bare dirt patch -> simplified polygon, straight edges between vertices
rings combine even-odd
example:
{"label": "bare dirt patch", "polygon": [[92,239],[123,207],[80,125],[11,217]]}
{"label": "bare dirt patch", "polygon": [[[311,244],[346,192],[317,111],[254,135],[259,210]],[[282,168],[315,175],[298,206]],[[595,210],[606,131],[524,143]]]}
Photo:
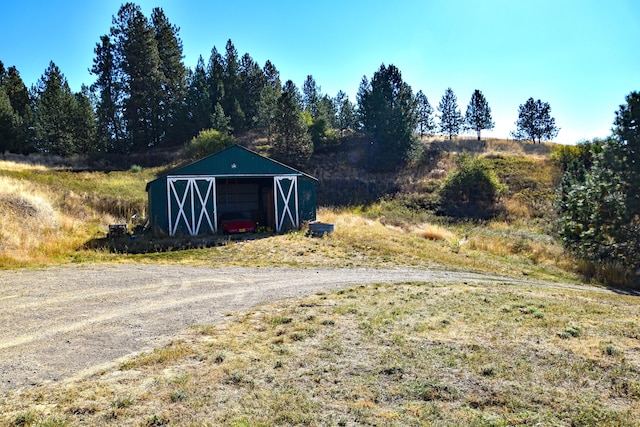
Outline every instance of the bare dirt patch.
{"label": "bare dirt patch", "polygon": [[229,313],[248,309],[259,304],[280,299],[305,296],[315,292],[358,284],[417,281],[436,282],[462,282],[494,281],[532,283],[503,277],[444,271],[401,269],[301,269],[275,268],[223,268],[123,264],[49,268],[42,270],[0,271],[0,391],[82,377],[109,367],[125,356],[161,346],[190,326],[222,322]]}

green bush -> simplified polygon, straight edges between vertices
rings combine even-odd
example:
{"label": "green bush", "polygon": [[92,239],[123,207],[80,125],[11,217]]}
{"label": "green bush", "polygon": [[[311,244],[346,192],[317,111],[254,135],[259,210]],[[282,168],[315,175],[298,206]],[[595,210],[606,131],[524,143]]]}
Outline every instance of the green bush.
{"label": "green bush", "polygon": [[572,167],[574,168],[578,165],[580,165],[589,170],[593,162],[594,157],[600,153],[606,140],[599,139],[595,139],[592,141],[585,141],[581,142],[576,145],[566,145],[558,144],[553,146],[550,158],[561,166],[562,170],[566,171]]}
{"label": "green bush", "polygon": [[197,136],[193,138],[187,148],[187,156],[192,159],[198,159],[207,156],[235,144],[235,139],[233,136],[226,134],[214,129],[207,129],[199,132]]}
{"label": "green bush", "polygon": [[490,217],[495,214],[497,201],[506,188],[499,181],[494,171],[485,160],[463,153],[456,160],[457,169],[449,173],[440,190],[440,203],[441,213],[454,217],[465,217],[482,219]]}

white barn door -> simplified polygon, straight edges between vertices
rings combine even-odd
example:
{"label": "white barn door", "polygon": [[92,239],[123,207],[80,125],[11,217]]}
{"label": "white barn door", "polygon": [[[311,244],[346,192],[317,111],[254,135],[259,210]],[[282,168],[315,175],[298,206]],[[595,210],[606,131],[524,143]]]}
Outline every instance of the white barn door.
{"label": "white barn door", "polygon": [[210,232],[215,233],[217,229],[216,192],[215,177],[199,176],[168,176],[167,181],[167,191],[169,235],[174,236],[179,229],[184,229],[189,235],[193,236],[203,233]]}
{"label": "white barn door", "polygon": [[299,228],[299,218],[297,182],[297,176],[276,176],[274,179],[274,189],[276,232],[280,232],[287,229],[295,229]]}

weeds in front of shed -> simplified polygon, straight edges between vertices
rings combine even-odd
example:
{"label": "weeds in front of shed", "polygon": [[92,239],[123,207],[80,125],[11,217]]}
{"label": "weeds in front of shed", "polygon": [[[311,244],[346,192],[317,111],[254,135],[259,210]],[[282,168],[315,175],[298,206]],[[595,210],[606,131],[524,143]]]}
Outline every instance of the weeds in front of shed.
{"label": "weeds in front of shed", "polygon": [[121,365],[121,369],[128,370],[141,367],[141,366],[157,364],[160,365],[185,357],[185,355],[189,354],[190,350],[183,342],[176,341],[163,348],[155,349],[149,352],[144,352],[134,357],[125,360]]}
{"label": "weeds in front of shed", "polygon": [[603,343],[602,346],[602,350],[604,354],[608,356],[619,357],[623,355],[623,354],[622,350],[612,343]]}
{"label": "weeds in front of shed", "polygon": [[130,395],[121,395],[123,396],[118,396],[112,403],[112,407],[118,409],[123,409],[133,405],[135,403],[135,399]]}
{"label": "weeds in front of shed", "polygon": [[37,416],[33,411],[29,410],[21,413],[16,416],[13,420],[12,425],[18,427],[22,427],[22,426],[26,427],[30,426],[36,422]]}
{"label": "weeds in front of shed", "polygon": [[563,339],[577,338],[581,335],[581,331],[578,327],[574,326],[569,326],[559,333],[558,336]]}

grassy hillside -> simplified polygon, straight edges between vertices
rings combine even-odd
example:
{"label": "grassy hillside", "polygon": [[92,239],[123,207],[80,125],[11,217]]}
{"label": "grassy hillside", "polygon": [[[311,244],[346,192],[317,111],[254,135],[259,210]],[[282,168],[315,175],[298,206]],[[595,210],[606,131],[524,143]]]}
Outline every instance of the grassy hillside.
{"label": "grassy hillside", "polygon": [[40,157],[30,158],[16,157],[12,160],[0,160],[0,266],[8,267],[68,262],[77,249],[98,233],[103,232],[109,223],[125,221],[134,213],[143,214],[146,210],[146,195],[144,191],[144,183],[155,175],[153,169],[140,172],[75,172],[70,168],[43,166],[47,159]]}
{"label": "grassy hillside", "polygon": [[[551,235],[551,199],[559,174],[558,166],[548,158],[552,144],[530,145],[507,141],[434,141],[426,142],[424,156],[397,173],[376,174],[363,171],[353,159],[361,155],[358,144],[344,147],[340,153],[326,154],[314,159],[310,172],[319,178],[319,200],[341,199],[340,190],[355,194],[371,190],[377,201],[338,208],[324,207],[319,210],[319,219],[336,224],[336,232],[327,239],[307,239],[302,232],[279,236],[265,236],[242,243],[186,251],[140,255],[117,255],[106,249],[92,250],[83,249],[92,239],[104,237],[109,223],[127,222],[132,215],[144,216],[146,211],[145,186],[160,170],[133,168],[127,171],[101,172],[75,171],[67,166],[61,168],[42,165],[38,158],[17,158],[0,162],[0,208],[3,222],[0,228],[0,266],[8,267],[84,261],[143,262],[176,262],[259,265],[271,262],[263,257],[265,251],[276,254],[279,262],[292,265],[408,265],[420,267],[434,265],[538,277],[566,279],[572,277],[571,262]],[[452,222],[435,214],[437,190],[454,164],[455,156],[462,150],[486,157],[508,189],[500,203],[500,214],[493,221],[475,222]],[[338,186],[330,177],[339,177],[342,183]]]}

